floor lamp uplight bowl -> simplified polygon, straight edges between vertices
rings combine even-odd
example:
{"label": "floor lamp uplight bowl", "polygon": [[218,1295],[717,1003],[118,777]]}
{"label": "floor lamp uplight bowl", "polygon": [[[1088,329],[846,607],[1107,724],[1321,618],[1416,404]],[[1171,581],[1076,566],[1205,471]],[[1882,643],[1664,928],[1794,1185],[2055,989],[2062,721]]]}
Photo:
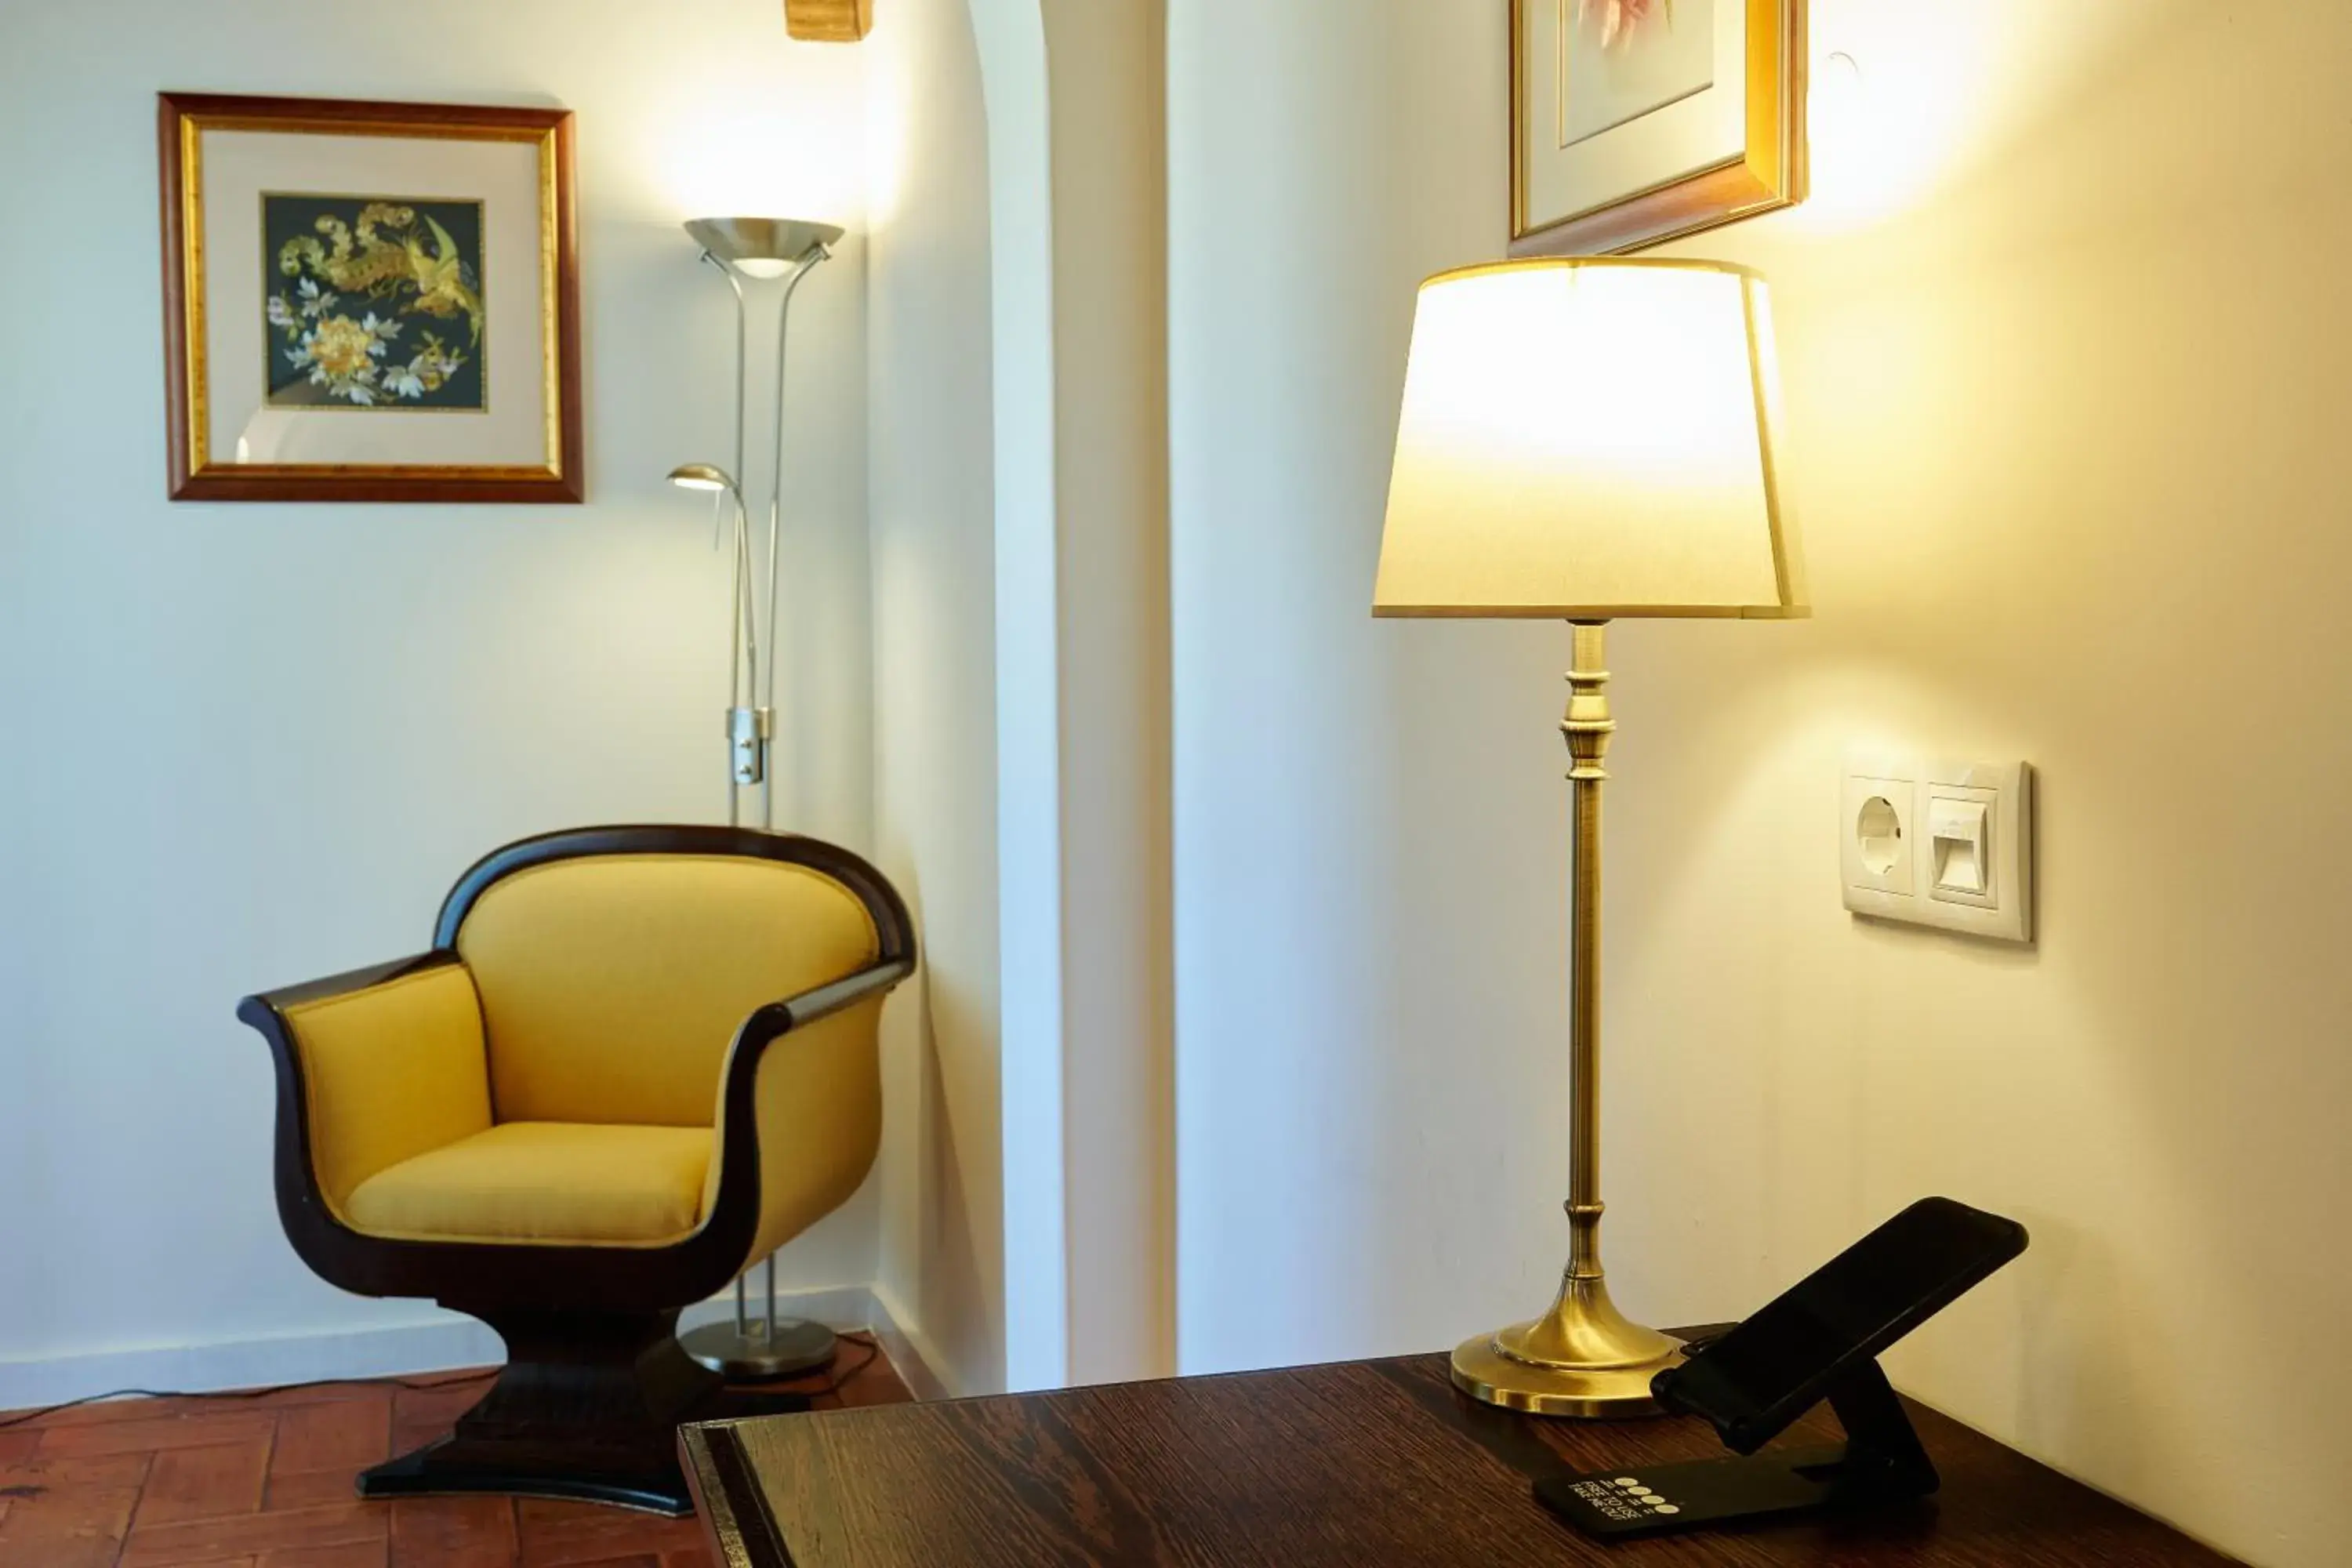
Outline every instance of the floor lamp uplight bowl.
{"label": "floor lamp uplight bowl", "polygon": [[1776,366],[1765,284],[1754,272],[1716,262],[1581,257],[1479,266],[1433,277],[1420,292],[1375,594],[1376,616],[1564,619],[1573,627],[1566,719],[1574,812],[1571,893],[1570,1258],[1552,1306],[1540,1317],[1467,1340],[1453,1352],[1453,1381],[1478,1400],[1542,1415],[1602,1417],[1654,1413],[1650,1379],[1681,1359],[1677,1341],[1630,1321],[1611,1301],[1599,1253],[1601,814],[1605,754],[1615,726],[1606,694],[1605,625],[1618,617],[1790,618],[1808,615],[1797,535],[1780,494]]}
{"label": "floor lamp uplight bowl", "polygon": [[[731,469],[700,462],[679,465],[667,478],[681,489],[714,494],[721,533],[731,544],[733,587],[730,606],[730,690],[725,722],[729,753],[729,823],[743,822],[744,790],[759,789],[761,826],[775,827],[773,770],[770,754],[774,729],[782,551],[786,353],[792,303],[803,279],[829,258],[845,232],[836,226],[790,219],[722,216],[688,221],[685,229],[702,247],[702,261],[718,268],[730,287],[736,304],[734,460]],[[680,1336],[680,1343],[696,1361],[733,1378],[751,1380],[784,1377],[825,1365],[834,1355],[835,1335],[819,1322],[778,1319],[775,1260],[765,1261],[766,1312],[756,1320],[750,1314],[745,1279],[736,1279],[733,1321],[704,1325]],[[755,287],[781,282],[775,355],[773,444],[766,535],[764,606],[758,590],[761,564],[741,481],[745,470],[749,349],[746,282]]]}

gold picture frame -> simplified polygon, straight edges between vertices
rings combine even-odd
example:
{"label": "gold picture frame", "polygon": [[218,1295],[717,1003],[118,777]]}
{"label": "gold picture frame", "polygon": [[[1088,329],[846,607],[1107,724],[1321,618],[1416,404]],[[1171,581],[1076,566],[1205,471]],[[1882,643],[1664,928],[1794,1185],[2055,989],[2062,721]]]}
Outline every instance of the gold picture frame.
{"label": "gold picture frame", "polygon": [[[1512,256],[1621,255],[1797,203],[1806,195],[1806,0],[1511,0]],[[1653,89],[1656,100],[1619,120],[1580,131],[1568,122],[1571,71],[1599,48],[1629,47],[1628,15],[1635,26],[1671,26],[1678,5],[1685,16],[1701,9],[1710,28],[1711,68],[1702,85],[1667,80]],[[1611,45],[1594,43],[1596,26],[1611,37]],[[1557,132],[1547,140],[1538,132],[1547,122]]]}
{"label": "gold picture frame", "polygon": [[[184,93],[158,94],[170,496],[173,500],[580,503],[584,494],[578,247],[571,110]],[[497,189],[495,238],[478,184]],[[300,379],[282,361],[308,355],[311,375]]]}

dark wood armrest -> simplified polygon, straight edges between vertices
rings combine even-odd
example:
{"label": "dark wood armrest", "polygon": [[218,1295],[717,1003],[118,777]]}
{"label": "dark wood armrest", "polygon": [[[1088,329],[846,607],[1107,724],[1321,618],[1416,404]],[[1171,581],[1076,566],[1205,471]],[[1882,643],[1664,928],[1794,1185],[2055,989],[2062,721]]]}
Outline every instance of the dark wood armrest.
{"label": "dark wood armrest", "polygon": [[717,1201],[705,1228],[740,1229],[742,1244],[748,1247],[756,1225],[761,1187],[756,1089],[758,1068],[769,1047],[793,1032],[887,993],[911,974],[916,965],[912,955],[887,956],[844,978],[755,1010],[740,1028],[723,1070],[717,1124],[722,1131],[720,1179]]}
{"label": "dark wood armrest", "polygon": [[751,1115],[753,1089],[760,1060],[769,1047],[790,1033],[890,990],[914,972],[915,963],[911,957],[887,958],[841,979],[753,1011],[740,1028],[727,1063],[719,1109],[722,1123]]}
{"label": "dark wood armrest", "polygon": [[249,1026],[269,1034],[268,1021],[280,1018],[288,1008],[364,990],[420,973],[460,963],[458,954],[446,949],[437,949],[417,955],[249,996],[239,1002],[236,1016]]}
{"label": "dark wood armrest", "polygon": [[834,983],[810,990],[792,999],[761,1008],[746,1026],[747,1036],[752,1024],[763,1024],[770,1031],[762,1046],[789,1032],[890,990],[912,973],[915,964],[909,957],[881,962]]}

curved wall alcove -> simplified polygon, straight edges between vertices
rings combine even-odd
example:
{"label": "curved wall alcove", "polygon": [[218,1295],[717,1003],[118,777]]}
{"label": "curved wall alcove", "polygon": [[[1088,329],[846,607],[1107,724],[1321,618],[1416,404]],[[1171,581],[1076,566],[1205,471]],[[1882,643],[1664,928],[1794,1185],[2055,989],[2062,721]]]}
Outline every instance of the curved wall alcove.
{"label": "curved wall alcove", "polygon": [[[932,909],[933,983],[897,1064],[902,1130],[886,1207],[881,1289],[939,1341],[952,1384],[1032,1387],[1173,1368],[1169,891],[1162,21],[1159,5],[996,0],[900,0],[877,20],[876,222],[874,503],[881,829],[917,834],[908,870]],[[897,324],[952,294],[954,329],[908,336]],[[911,591],[957,563],[952,611]],[[940,965],[941,937],[969,945],[964,983]],[[974,85],[984,126],[985,170],[974,161]],[[958,914],[943,923],[940,895],[951,884]],[[971,284],[986,268],[985,322]],[[986,385],[974,378],[985,327]]]}

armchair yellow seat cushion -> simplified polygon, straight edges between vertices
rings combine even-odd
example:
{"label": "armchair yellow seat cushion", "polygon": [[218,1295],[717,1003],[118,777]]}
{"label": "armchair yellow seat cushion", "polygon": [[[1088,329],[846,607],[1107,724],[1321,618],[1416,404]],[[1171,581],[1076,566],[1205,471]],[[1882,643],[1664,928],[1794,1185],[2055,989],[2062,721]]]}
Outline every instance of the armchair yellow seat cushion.
{"label": "armchair yellow seat cushion", "polygon": [[690,1234],[703,1218],[713,1135],[708,1128],[520,1121],[502,1123],[390,1166],[357,1184],[345,1202],[348,1222],[360,1232],[385,1239],[664,1247]]}

